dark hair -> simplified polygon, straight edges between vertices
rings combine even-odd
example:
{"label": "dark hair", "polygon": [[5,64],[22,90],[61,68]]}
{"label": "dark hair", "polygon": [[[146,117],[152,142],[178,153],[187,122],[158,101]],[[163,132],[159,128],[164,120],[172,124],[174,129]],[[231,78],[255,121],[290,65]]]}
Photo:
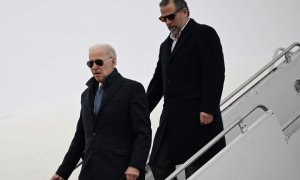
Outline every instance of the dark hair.
{"label": "dark hair", "polygon": [[172,2],[175,4],[176,10],[180,10],[184,8],[188,9],[187,10],[188,16],[189,17],[190,12],[187,4],[185,0],[162,0],[159,4],[160,8],[161,7],[167,6],[170,2],[174,1]]}

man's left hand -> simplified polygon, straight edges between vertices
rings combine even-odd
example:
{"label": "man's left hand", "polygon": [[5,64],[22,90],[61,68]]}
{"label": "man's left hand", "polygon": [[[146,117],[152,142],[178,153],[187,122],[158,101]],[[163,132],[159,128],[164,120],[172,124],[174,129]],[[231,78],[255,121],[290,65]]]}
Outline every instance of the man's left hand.
{"label": "man's left hand", "polygon": [[128,167],[125,173],[126,177],[126,180],[135,180],[139,177],[140,173],[139,169],[138,169],[134,167]]}
{"label": "man's left hand", "polygon": [[211,123],[212,123],[213,119],[213,115],[203,112],[200,112],[200,124],[203,125],[207,125]]}

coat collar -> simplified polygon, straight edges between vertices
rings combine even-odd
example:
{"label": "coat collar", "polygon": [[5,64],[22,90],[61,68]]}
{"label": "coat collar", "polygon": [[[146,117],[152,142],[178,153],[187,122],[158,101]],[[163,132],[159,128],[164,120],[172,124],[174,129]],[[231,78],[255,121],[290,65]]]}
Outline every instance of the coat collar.
{"label": "coat collar", "polygon": [[[116,67],[113,71],[107,78],[103,84],[103,87],[104,89],[109,87],[112,83],[115,78],[120,75]],[[94,88],[98,89],[97,88],[99,84],[100,83],[96,81],[94,77],[93,77],[89,79],[86,84],[88,87],[94,89]]]}

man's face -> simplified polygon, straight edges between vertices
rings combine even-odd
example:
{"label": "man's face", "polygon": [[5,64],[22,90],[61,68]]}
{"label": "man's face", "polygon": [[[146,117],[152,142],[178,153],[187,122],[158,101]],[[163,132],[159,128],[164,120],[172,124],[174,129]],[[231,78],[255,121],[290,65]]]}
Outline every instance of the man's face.
{"label": "man's face", "polygon": [[114,57],[110,57],[108,54],[108,49],[105,47],[97,47],[99,48],[91,49],[89,52],[89,61],[93,61],[101,59],[102,61],[103,59],[103,64],[102,66],[98,65],[95,62],[91,68],[91,71],[95,79],[99,82],[103,83],[105,80],[112,72],[115,67],[116,63],[116,59]]}
{"label": "man's face", "polygon": [[175,5],[172,0],[167,6],[164,6],[160,7],[161,15],[163,17],[165,17],[172,14],[175,14],[175,18],[172,20],[171,20],[167,18],[164,20],[166,20],[165,22],[168,28],[175,36],[179,35],[180,30],[182,29],[186,22],[188,18],[187,14],[187,10],[185,8],[176,12],[176,10],[177,10]]}

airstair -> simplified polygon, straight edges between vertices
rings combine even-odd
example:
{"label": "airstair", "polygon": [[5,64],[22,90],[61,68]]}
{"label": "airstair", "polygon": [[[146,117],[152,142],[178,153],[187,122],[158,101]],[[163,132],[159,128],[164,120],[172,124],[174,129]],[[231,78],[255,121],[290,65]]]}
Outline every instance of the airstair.
{"label": "airstair", "polygon": [[[229,180],[300,180],[300,52],[300,43],[294,43],[287,48],[279,48],[275,52],[272,60],[221,102],[222,115],[225,129],[217,136],[188,160],[177,168],[166,180],[170,180],[175,178],[184,179],[183,175],[185,168],[204,153],[220,139],[225,136],[226,140],[227,146],[188,179],[195,180],[218,180],[222,179]],[[150,180],[153,179],[150,170],[146,175],[146,179]]]}

